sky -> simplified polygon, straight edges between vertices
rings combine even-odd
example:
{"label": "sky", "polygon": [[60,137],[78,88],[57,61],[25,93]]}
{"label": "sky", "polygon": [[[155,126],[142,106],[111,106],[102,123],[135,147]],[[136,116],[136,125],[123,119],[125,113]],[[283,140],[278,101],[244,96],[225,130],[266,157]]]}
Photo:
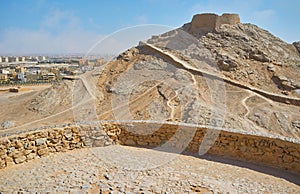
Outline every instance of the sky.
{"label": "sky", "polygon": [[[126,39],[135,39],[142,38],[136,35],[143,32],[145,37],[151,36],[151,33],[161,33],[170,29],[179,27],[191,20],[193,15],[199,13],[239,13],[242,23],[250,23],[255,24],[269,31],[276,36],[287,42],[291,43],[295,41],[300,41],[300,23],[299,16],[300,0],[253,0],[249,1],[237,0],[126,0],[19,0],[0,0],[0,55],[51,54],[86,53],[104,38],[119,31],[124,28],[128,28],[135,26],[150,24],[156,29],[152,31],[139,28],[135,29],[136,33],[131,33],[131,36],[127,36],[119,35]],[[102,47],[109,47],[108,44]]]}

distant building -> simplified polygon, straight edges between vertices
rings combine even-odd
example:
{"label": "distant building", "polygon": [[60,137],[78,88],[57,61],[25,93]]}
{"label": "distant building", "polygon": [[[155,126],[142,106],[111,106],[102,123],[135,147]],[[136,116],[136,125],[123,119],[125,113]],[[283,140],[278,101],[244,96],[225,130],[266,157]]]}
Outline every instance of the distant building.
{"label": "distant building", "polygon": [[32,57],[30,56],[26,56],[25,59],[25,61],[31,61],[32,59]]}
{"label": "distant building", "polygon": [[26,77],[24,73],[18,73],[18,79],[19,81],[26,82]]}
{"label": "distant building", "polygon": [[6,58],[9,60],[5,61],[10,63],[11,62],[15,62],[15,57],[8,57]]}
{"label": "distant building", "polygon": [[93,70],[93,66],[82,66],[81,69],[83,72],[89,71]]}
{"label": "distant building", "polygon": [[19,58],[20,63],[21,62],[25,62],[25,58],[26,57],[22,56],[20,57]]}
{"label": "distant building", "polygon": [[26,74],[26,81],[33,82],[37,81],[39,79],[39,75],[37,74]]}
{"label": "distant building", "polygon": [[56,79],[56,77],[54,73],[48,73],[43,75],[42,74],[42,78],[43,80],[47,80],[52,81]]}
{"label": "distant building", "polygon": [[3,62],[9,62],[9,58],[7,57],[3,57]]}
{"label": "distant building", "polygon": [[0,82],[6,82],[8,80],[8,76],[5,74],[0,74]]}
{"label": "distant building", "polygon": [[31,68],[27,70],[26,73],[29,74],[37,75],[41,73],[41,70],[38,68]]}
{"label": "distant building", "polygon": [[1,69],[0,72],[2,74],[6,74],[6,75],[10,73],[11,72],[5,69]]}
{"label": "distant building", "polygon": [[25,68],[21,66],[19,66],[15,68],[16,72],[19,73],[24,73],[25,72]]}

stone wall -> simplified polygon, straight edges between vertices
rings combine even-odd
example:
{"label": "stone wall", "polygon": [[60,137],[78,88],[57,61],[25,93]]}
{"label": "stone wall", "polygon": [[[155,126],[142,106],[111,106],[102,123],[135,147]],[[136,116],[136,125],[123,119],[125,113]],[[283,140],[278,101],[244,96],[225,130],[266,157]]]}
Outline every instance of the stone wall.
{"label": "stone wall", "polygon": [[[205,135],[209,133],[211,134],[216,134],[216,140],[213,135],[207,138],[212,138],[212,142],[214,142],[208,151],[209,154],[227,157],[235,159],[247,161],[280,168],[300,173],[300,143],[292,140],[286,140],[274,137],[270,137],[259,135],[240,133],[232,131],[216,130],[201,128],[196,128],[193,126],[178,126],[174,124],[162,124],[135,123],[134,125],[130,124],[123,124],[116,127],[121,129],[119,134],[114,136],[118,144],[151,147],[159,147],[160,150],[166,150],[183,149],[188,152],[197,153],[199,152],[199,147]],[[115,130],[116,126],[112,124],[112,129]],[[106,131],[110,131],[110,128],[106,126]]]}
{"label": "stone wall", "polygon": [[223,16],[218,16],[217,19],[216,23],[216,27],[220,27],[222,24],[226,24],[233,25],[240,23],[240,19],[238,14],[231,14],[225,13],[223,14],[221,15]]}
{"label": "stone wall", "polygon": [[224,14],[221,16],[219,16],[215,14],[205,13],[207,14],[198,14],[193,16],[191,24],[191,33],[198,33],[199,31],[204,32],[214,31],[223,24],[227,24],[232,25],[239,23],[240,23],[240,19],[238,14]]}
{"label": "stone wall", "polygon": [[37,131],[30,132],[22,134],[14,135],[8,137],[4,137],[0,138],[0,168],[4,168],[11,165],[17,164],[47,155],[51,153],[60,152],[64,152],[70,150],[86,147],[89,147],[96,146],[94,147],[110,145],[112,141],[108,137],[101,127],[95,126],[85,125],[87,126],[70,126],[59,128],[55,128]]}
{"label": "stone wall", "polygon": [[179,125],[175,123],[162,123],[150,121],[133,121],[122,123],[106,122],[93,125],[68,126],[60,128],[55,128],[4,137],[0,138],[0,168],[4,168],[8,166],[24,162],[38,157],[42,157],[51,153],[59,152],[86,147],[99,147],[116,144],[154,148],[164,151],[172,151],[177,150],[195,153],[199,153],[199,149],[204,139],[211,139],[212,145],[206,144],[209,154],[221,156],[277,167],[298,173],[300,173],[300,142],[293,139],[285,139],[273,136],[265,136],[261,134],[254,134],[218,129],[213,129],[191,125]]}

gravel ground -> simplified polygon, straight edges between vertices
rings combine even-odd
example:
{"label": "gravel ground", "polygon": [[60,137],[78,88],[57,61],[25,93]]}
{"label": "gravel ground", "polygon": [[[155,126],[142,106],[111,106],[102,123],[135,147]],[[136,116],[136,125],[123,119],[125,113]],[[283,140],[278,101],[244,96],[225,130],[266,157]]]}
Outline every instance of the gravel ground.
{"label": "gravel ground", "polygon": [[[13,166],[0,170],[0,193],[92,193],[229,193],[300,193],[300,186],[285,179],[256,171],[246,168],[207,159],[202,159],[192,156],[161,152],[155,150],[114,145],[106,147],[75,150],[69,152],[52,155],[34,160],[18,165]],[[298,179],[299,175],[291,175],[291,179]]]}

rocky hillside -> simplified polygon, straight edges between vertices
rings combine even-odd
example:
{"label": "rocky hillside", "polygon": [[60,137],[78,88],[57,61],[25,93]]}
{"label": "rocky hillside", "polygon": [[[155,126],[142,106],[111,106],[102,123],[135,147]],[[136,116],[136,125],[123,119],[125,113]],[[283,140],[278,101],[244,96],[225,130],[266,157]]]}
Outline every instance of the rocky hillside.
{"label": "rocky hillside", "polygon": [[[222,71],[222,74],[230,78],[271,92],[280,93],[287,95],[295,96],[299,95],[294,91],[300,88],[299,72],[300,66],[300,55],[295,46],[287,43],[274,36],[267,31],[251,24],[244,24],[238,23],[234,25],[223,24],[208,32],[195,34],[192,30],[193,22],[186,24],[180,29],[195,36],[197,40],[198,47],[202,48],[202,50],[208,50],[212,56],[215,67]],[[162,38],[156,37],[150,40],[153,43],[157,43],[161,41]],[[173,46],[169,48],[177,51],[176,47]],[[194,53],[192,52],[186,52],[185,56],[189,53]],[[194,59],[194,56],[188,56],[193,59]]]}
{"label": "rocky hillside", "polygon": [[30,111],[37,112],[43,115],[48,115],[48,116],[55,113],[55,112],[59,112],[71,107],[72,103],[72,95],[71,91],[72,89],[72,82],[68,81],[62,81],[64,82],[57,83],[55,84],[51,87],[45,90],[40,93],[32,100],[28,103],[28,108]]}
{"label": "rocky hillside", "polygon": [[300,119],[299,97],[300,82],[299,78],[300,68],[300,55],[295,46],[284,42],[263,29],[251,24],[241,24],[237,15],[226,14],[222,16],[217,16],[213,14],[195,15],[191,22],[178,29],[156,36],[121,54],[118,58],[107,65],[99,78],[98,87],[101,98],[98,98],[97,111],[100,119],[135,120],[148,120],[181,122],[213,126],[238,130],[255,131],[263,133],[268,133],[289,137],[300,138]]}

